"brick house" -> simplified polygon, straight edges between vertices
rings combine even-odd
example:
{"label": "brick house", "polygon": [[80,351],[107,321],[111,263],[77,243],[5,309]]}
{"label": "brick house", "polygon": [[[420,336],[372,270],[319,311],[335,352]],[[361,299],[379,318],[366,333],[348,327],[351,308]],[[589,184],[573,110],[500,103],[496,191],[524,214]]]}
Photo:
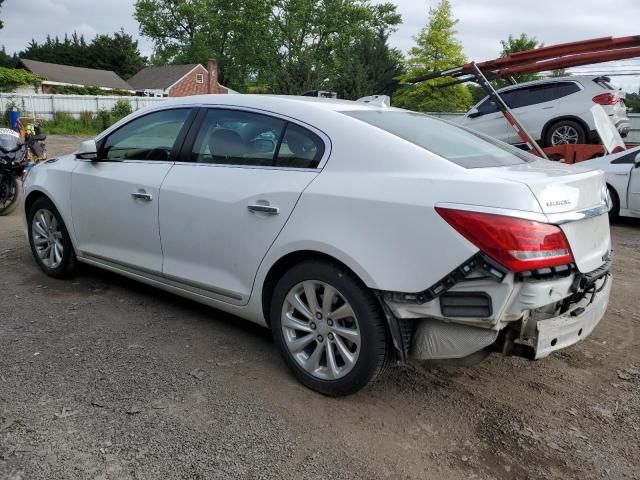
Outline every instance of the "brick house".
{"label": "brick house", "polygon": [[175,65],[145,68],[129,79],[128,83],[138,96],[171,97],[176,97],[216,93],[220,94],[237,93],[218,83],[218,75],[217,62],[213,60],[208,60],[208,69],[199,64]]}

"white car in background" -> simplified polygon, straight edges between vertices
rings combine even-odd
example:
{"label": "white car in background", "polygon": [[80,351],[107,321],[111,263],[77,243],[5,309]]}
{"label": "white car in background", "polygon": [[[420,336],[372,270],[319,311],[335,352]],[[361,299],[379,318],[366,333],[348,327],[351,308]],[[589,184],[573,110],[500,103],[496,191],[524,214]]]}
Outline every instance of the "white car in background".
{"label": "white car in background", "polygon": [[618,215],[622,216],[640,218],[640,146],[629,150],[579,163],[583,167],[598,169],[604,171],[610,198],[610,217],[615,219]]}
{"label": "white car in background", "polygon": [[449,123],[405,110],[328,99],[247,95],[214,95],[171,100],[128,116],[92,141],[84,142],[78,152],[34,166],[24,181],[24,208],[29,241],[36,263],[51,277],[68,277],[78,261],[104,268],[270,327],[276,344],[295,376],[308,387],[329,396],[356,392],[374,378],[386,362],[410,359],[478,358],[493,350],[538,359],[587,337],[603,316],[610,294],[610,240],[603,172],[539,160],[517,149]]}
{"label": "white car in background", "polygon": [[[548,147],[563,144],[581,144],[598,142],[598,137],[591,109],[594,104],[601,105],[623,138],[629,133],[630,125],[623,93],[616,89],[611,85],[608,77],[596,76],[571,76],[545,79],[513,85],[498,90],[499,94],[528,132],[541,146]],[[458,122],[461,124],[509,144],[518,144],[522,141],[513,128],[507,122],[493,100],[486,96]]]}

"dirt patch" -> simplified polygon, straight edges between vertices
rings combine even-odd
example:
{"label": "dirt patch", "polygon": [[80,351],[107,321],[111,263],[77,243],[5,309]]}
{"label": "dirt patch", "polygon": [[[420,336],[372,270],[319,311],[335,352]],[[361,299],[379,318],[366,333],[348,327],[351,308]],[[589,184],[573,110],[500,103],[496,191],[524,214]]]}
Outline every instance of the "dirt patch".
{"label": "dirt patch", "polygon": [[[294,380],[279,357],[267,331],[239,319],[99,270],[84,267],[73,281],[56,281],[43,275],[32,260],[23,235],[19,213],[0,220],[0,478],[25,479],[74,478],[369,478],[445,479],[640,478],[640,321],[638,291],[640,221],[622,221],[611,227],[615,250],[613,291],[607,315],[591,336],[573,347],[537,362],[494,356],[474,368],[426,364],[392,368],[375,384],[348,399],[328,399],[310,392]],[[81,139],[73,137],[48,139],[50,155],[73,152]]]}

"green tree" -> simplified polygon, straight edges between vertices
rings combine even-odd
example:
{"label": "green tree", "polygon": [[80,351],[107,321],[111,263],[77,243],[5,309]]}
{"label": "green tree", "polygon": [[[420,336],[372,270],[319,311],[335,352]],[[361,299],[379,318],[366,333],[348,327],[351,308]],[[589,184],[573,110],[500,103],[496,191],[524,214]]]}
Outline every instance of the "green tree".
{"label": "green tree", "polygon": [[15,54],[12,56],[7,53],[4,46],[0,50],[0,67],[11,68],[15,68],[18,62],[17,57]]}
{"label": "green tree", "polygon": [[219,62],[219,81],[237,90],[264,91],[298,94],[310,89],[330,88],[339,62],[337,53],[355,47],[358,40],[380,29],[384,32],[401,21],[392,4],[371,5],[369,0],[225,0],[136,0],[135,17],[140,24],[140,32],[154,42],[153,63],[206,63],[207,58],[214,57]]}
{"label": "green tree", "polygon": [[[278,93],[299,94],[306,90],[331,88],[332,80],[340,66],[344,66],[344,54],[351,49],[365,49],[364,42],[370,41],[377,31],[384,37],[402,20],[395,6],[389,3],[372,5],[369,0],[326,0],[319,2],[312,0],[277,0],[270,19],[275,26],[275,44],[273,48],[272,66],[269,73],[273,87]],[[369,87],[362,85],[361,90]]]}
{"label": "green tree", "polygon": [[138,46],[138,42],[130,35],[121,30],[113,35],[98,35],[88,44],[84,37],[74,32],[71,36],[66,35],[62,40],[48,36],[42,44],[32,40],[24,51],[19,54],[20,58],[80,67],[110,70],[115,72],[124,78],[128,78],[145,66],[146,58],[141,55]]}
{"label": "green tree", "polygon": [[[526,33],[522,33],[517,38],[510,34],[506,40],[501,40],[502,51],[500,55],[502,58],[507,57],[513,53],[520,52],[542,47],[545,46],[534,37],[529,37]],[[540,79],[541,75],[533,73],[535,74],[526,74],[514,76],[514,79],[519,83]]]}
{"label": "green tree", "polygon": [[392,95],[398,86],[398,77],[404,73],[403,56],[399,50],[390,47],[388,43],[389,33],[381,29],[377,32],[369,32],[351,43],[342,46],[337,49],[335,57],[335,72],[329,85],[329,89],[337,92],[340,98],[355,99],[374,94]]}
{"label": "green tree", "polygon": [[[457,32],[454,27],[459,21],[453,18],[449,0],[441,0],[437,7],[429,9],[427,26],[423,28],[415,39],[417,45],[410,50],[408,62],[409,66],[407,74],[401,78],[404,82],[421,75],[434,71],[447,69],[464,64],[466,60],[461,43],[455,37]],[[458,85],[442,88],[436,88],[441,84],[451,82],[452,78],[442,78],[423,82],[416,85],[404,85],[397,92],[394,101],[395,105],[418,111],[463,111],[468,109],[472,100],[471,94],[466,85]]]}
{"label": "green tree", "polygon": [[235,89],[242,89],[259,75],[268,64],[268,60],[273,56],[272,49],[274,45],[272,27],[269,23],[271,10],[275,0],[136,0],[134,16],[140,25],[140,32],[154,42],[152,62],[156,64],[206,63],[208,58],[216,58],[219,68],[219,81]]}
{"label": "green tree", "polygon": [[636,93],[635,92],[631,93],[628,93],[625,100],[630,112],[635,113],[640,113],[640,92]]}
{"label": "green tree", "polygon": [[92,59],[91,63],[91,68],[95,68],[114,71],[120,76],[125,79],[130,78],[139,71],[146,65],[146,58],[141,55],[138,46],[138,41],[134,40],[132,36],[126,33],[122,29],[112,36],[103,34],[96,36],[88,47],[89,54]]}

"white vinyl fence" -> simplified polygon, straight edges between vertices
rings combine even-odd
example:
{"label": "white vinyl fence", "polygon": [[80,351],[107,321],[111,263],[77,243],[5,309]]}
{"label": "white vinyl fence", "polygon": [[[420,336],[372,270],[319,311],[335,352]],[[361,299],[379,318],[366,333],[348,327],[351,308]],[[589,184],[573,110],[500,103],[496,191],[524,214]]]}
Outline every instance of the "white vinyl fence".
{"label": "white vinyl fence", "polygon": [[124,100],[130,103],[134,111],[147,106],[167,100],[164,98],[141,97],[71,95],[0,93],[0,114],[4,113],[7,108],[14,104],[18,107],[23,118],[35,117],[42,120],[51,120],[56,112],[65,112],[77,117],[83,112],[89,112],[96,113],[102,110],[111,110],[118,100]]}

